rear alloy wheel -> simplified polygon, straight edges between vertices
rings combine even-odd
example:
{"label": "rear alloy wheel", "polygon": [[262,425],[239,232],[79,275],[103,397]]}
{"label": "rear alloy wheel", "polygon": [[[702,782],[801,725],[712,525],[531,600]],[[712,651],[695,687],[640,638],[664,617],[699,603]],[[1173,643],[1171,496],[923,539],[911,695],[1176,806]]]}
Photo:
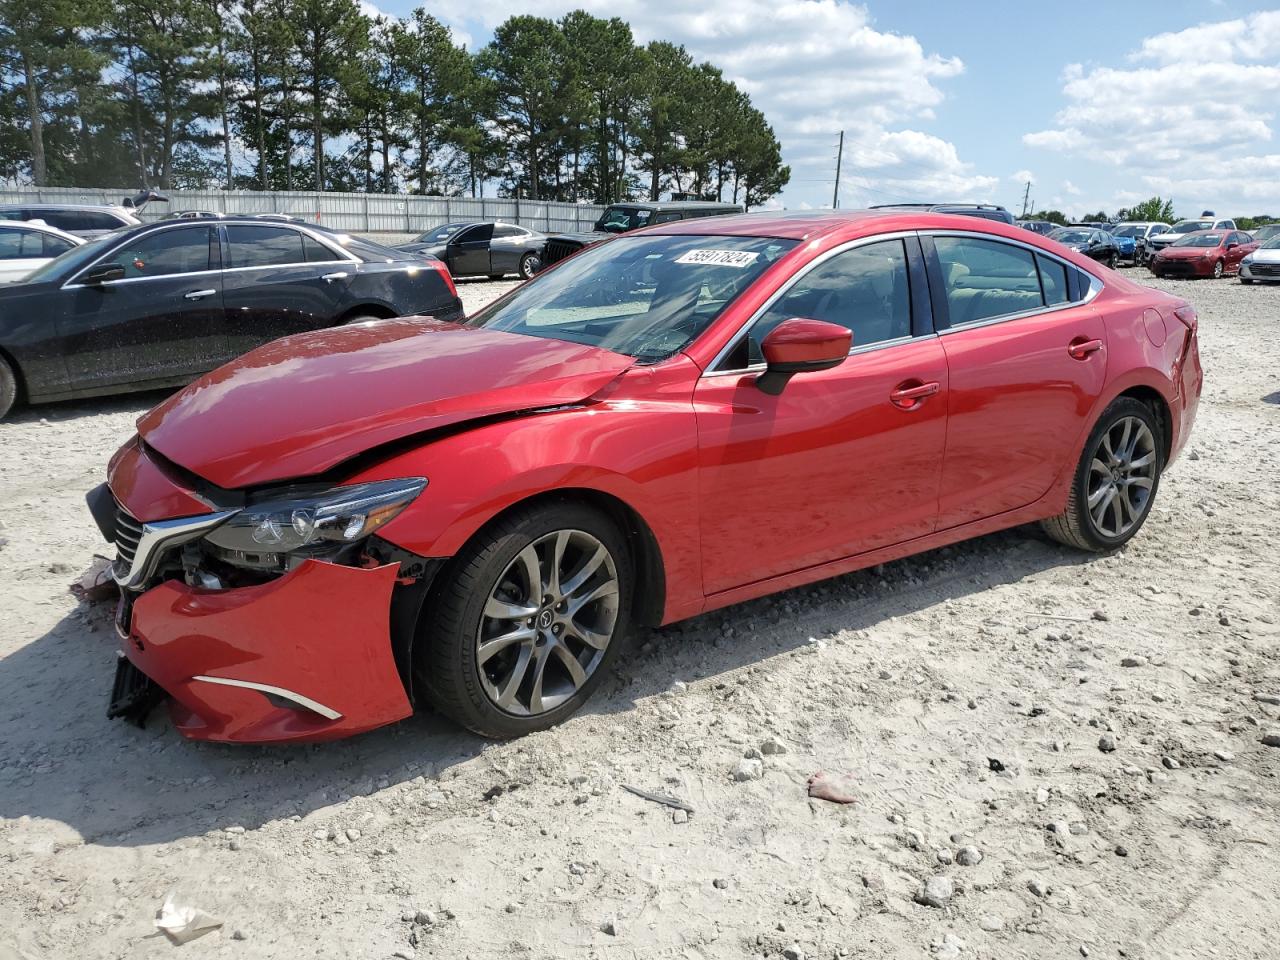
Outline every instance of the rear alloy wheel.
{"label": "rear alloy wheel", "polygon": [[17,378],[13,370],[4,358],[0,356],[0,419],[4,418],[15,404],[17,397]]}
{"label": "rear alloy wheel", "polygon": [[1117,268],[1119,260],[1118,255],[1114,250],[1109,256],[1107,263],[1108,267],[1113,270]]}
{"label": "rear alloy wheel", "polygon": [[1051,537],[1067,545],[1091,551],[1103,551],[1117,548],[1133,537],[1144,523],[1158,489],[1163,460],[1159,426],[1148,405],[1128,397],[1120,397],[1108,407],[1091,434],[1075,472],[1067,508],[1061,515],[1042,521],[1042,526]]}
{"label": "rear alloy wheel", "polygon": [[526,253],[521,259],[519,265],[519,273],[522,279],[528,280],[532,278],[536,273],[540,265],[540,259],[536,253]]}
{"label": "rear alloy wheel", "polygon": [[478,535],[450,565],[432,609],[424,616],[420,635],[422,676],[436,707],[473,731],[487,737],[509,738],[553,726],[577,710],[600,682],[622,647],[628,627],[632,585],[631,561],[624,540],[614,524],[598,512],[576,503],[541,505],[514,513]]}
{"label": "rear alloy wheel", "polygon": [[1224,271],[1223,261],[1219,260],[1215,262],[1212,275],[1214,279],[1221,279]]}

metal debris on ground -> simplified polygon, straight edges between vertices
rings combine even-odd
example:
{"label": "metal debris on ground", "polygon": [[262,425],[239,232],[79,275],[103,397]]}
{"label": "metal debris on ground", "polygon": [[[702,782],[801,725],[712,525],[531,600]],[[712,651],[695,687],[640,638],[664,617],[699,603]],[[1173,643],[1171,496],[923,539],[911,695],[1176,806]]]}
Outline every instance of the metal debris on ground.
{"label": "metal debris on ground", "polygon": [[693,806],[675,797],[665,794],[651,792],[628,784],[622,784],[623,788],[629,792],[644,799],[693,814],[695,811]]}

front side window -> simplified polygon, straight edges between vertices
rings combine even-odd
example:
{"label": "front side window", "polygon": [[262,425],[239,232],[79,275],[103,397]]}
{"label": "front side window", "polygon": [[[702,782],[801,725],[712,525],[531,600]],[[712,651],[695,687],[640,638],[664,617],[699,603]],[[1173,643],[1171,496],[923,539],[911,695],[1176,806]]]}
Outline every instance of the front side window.
{"label": "front side window", "polygon": [[230,250],[229,267],[234,268],[277,266],[304,263],[306,259],[302,241],[303,235],[298,231],[286,228],[262,226],[230,225],[226,228]]}
{"label": "front side window", "polygon": [[902,240],[895,239],[865,244],[837,254],[808,271],[778,298],[753,325],[749,334],[748,361],[754,363],[763,360],[760,344],[771,331],[788,318],[816,319],[846,327],[852,334],[855,347],[911,336],[911,306],[907,260]]}
{"label": "front side window", "polygon": [[772,264],[797,244],[794,240],[733,236],[677,236],[623,237],[592,246],[468,320],[474,326],[601,347],[649,363],[665,359],[691,343]]}
{"label": "front side window", "polygon": [[1037,309],[1043,305],[1039,278],[1031,251],[1002,242],[966,237],[936,236],[934,240],[943,278],[951,326],[971,323],[995,317]]}
{"label": "front side window", "polygon": [[627,207],[608,207],[595,226],[595,229],[608,232],[627,232],[648,225],[652,215],[652,210]]}
{"label": "front side window", "polygon": [[490,241],[493,235],[494,227],[492,224],[479,224],[461,233],[455,238],[458,243],[465,243],[486,242]]}
{"label": "front side window", "polygon": [[209,270],[210,242],[214,232],[207,226],[156,231],[136,238],[100,261],[98,265],[117,264],[124,268],[126,278],[156,277]]}
{"label": "front side window", "polygon": [[14,260],[41,257],[43,248],[41,232],[34,230],[24,230],[6,229],[0,231],[0,260]]}

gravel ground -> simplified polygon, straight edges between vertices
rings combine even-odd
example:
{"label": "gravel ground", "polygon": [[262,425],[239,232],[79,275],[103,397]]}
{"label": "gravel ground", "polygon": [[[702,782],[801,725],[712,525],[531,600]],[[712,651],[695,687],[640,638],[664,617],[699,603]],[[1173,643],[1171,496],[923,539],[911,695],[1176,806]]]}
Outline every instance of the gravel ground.
{"label": "gravel ground", "polygon": [[[66,585],[102,548],[81,500],[154,395],[34,409],[0,427],[0,958],[270,957],[670,957],[1173,958],[1272,958],[1280,901],[1275,845],[1280,844],[1280,750],[1263,742],[1280,728],[1278,530],[1280,420],[1280,290],[1220,281],[1151,283],[1186,296],[1199,307],[1207,385],[1190,451],[1169,471],[1145,531],[1117,556],[1082,557],[1022,528],[758,601],[645,635],[585,712],[555,730],[506,744],[485,743],[429,715],[340,744],[263,749],[185,743],[159,715],[144,731],[103,718],[115,647],[108,606],[77,606]],[[168,892],[222,920],[222,928],[176,949],[152,923]],[[857,802],[838,806],[805,795],[814,772],[844,777]],[[680,797],[694,812],[673,811],[626,791],[624,784]],[[463,284],[472,305],[510,284]]]}

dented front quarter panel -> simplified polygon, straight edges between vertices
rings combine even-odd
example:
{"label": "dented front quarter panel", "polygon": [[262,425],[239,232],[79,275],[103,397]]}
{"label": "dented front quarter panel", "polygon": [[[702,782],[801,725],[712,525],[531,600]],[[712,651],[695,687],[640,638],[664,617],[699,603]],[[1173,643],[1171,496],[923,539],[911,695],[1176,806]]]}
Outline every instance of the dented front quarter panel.
{"label": "dented front quarter panel", "polygon": [[[134,604],[125,651],[130,660],[168,693],[174,725],[187,738],[244,743],[327,740],[363,732],[407,717],[413,710],[394,663],[389,634],[390,597],[398,575],[397,563],[364,570],[309,559],[288,574],[262,585],[210,591],[167,580],[138,597]],[[279,705],[257,690],[198,680],[198,676],[251,682],[291,691],[342,715],[330,720],[309,710]]]}

